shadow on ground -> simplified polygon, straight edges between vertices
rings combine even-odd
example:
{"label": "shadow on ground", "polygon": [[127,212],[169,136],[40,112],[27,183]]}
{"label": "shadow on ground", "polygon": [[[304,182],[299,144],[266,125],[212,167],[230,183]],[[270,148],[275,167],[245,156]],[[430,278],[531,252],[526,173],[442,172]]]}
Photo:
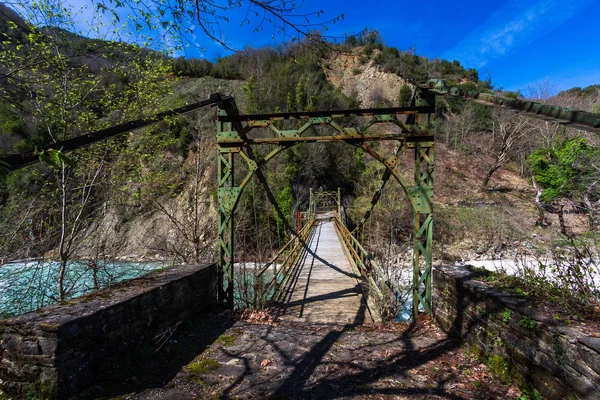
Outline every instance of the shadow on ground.
{"label": "shadow on ground", "polygon": [[489,399],[512,398],[513,388],[488,375],[486,367],[468,353],[457,340],[450,339],[426,317],[414,324],[394,324],[385,326],[348,324],[344,325],[310,324],[278,325],[265,318],[264,324],[238,321],[226,331],[215,330],[223,333],[214,340],[211,346],[188,356],[189,364],[182,367],[176,375],[168,374],[170,380],[162,385],[141,390],[130,390],[130,399],[207,399],[216,398],[263,399],[402,398]]}
{"label": "shadow on ground", "polygon": [[205,351],[225,332],[235,324],[235,318],[229,313],[218,314],[203,314],[192,320],[185,321],[171,330],[164,330],[163,337],[145,338],[138,348],[130,353],[120,355],[118,361],[114,363],[110,369],[96,379],[95,384],[84,392],[73,398],[79,400],[103,398],[119,398],[152,389],[164,387],[176,378],[177,374],[197,356]]}

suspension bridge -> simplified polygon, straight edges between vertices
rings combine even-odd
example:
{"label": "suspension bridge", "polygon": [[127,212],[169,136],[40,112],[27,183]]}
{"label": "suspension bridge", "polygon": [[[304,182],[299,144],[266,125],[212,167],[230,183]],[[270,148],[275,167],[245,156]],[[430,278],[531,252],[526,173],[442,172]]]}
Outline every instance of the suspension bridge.
{"label": "suspension bridge", "polygon": [[[67,152],[153,124],[166,118],[211,106],[217,106],[218,193],[217,262],[219,271],[218,301],[230,308],[234,308],[235,212],[243,190],[254,177],[260,182],[291,238],[258,275],[256,295],[280,305],[281,318],[346,322],[372,317],[364,306],[370,302],[385,306],[398,290],[360,243],[358,232],[371,213],[389,179],[394,177],[409,201],[413,216],[412,245],[413,262],[412,303],[414,317],[421,310],[431,313],[432,285],[431,279],[433,236],[434,116],[437,96],[452,96],[487,105],[506,109],[540,119],[600,133],[600,114],[574,110],[491,94],[448,88],[443,80],[433,80],[426,84],[416,86],[410,106],[404,107],[241,115],[232,96],[214,94],[203,101],[56,143],[29,152],[0,156],[0,167],[8,172],[38,162],[46,151]],[[325,219],[316,210],[319,195],[311,193],[311,202],[302,224],[294,229],[277,205],[262,169],[269,162],[285,151],[301,144],[344,143],[359,148],[386,167],[368,210],[351,233],[347,228],[342,217],[339,191],[329,196],[337,201],[336,206]],[[378,141],[394,142],[395,146],[391,154],[383,154],[370,144]],[[413,171],[399,171],[401,157],[413,158]],[[254,151],[260,146],[268,148],[262,152]]]}

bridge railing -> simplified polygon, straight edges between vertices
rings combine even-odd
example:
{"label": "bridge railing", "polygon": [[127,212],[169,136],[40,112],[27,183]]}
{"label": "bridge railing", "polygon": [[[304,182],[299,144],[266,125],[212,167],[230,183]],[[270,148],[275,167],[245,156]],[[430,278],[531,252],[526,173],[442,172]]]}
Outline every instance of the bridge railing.
{"label": "bridge railing", "polygon": [[[316,218],[312,215],[311,217],[297,235],[290,239],[262,269],[257,273],[256,277],[254,294],[255,296],[254,303],[256,307],[260,308],[266,300],[271,299],[277,300],[281,296],[281,292],[280,288],[284,287],[289,281],[297,261],[306,250],[305,244],[306,244],[315,224]],[[267,271],[272,271],[272,274],[267,274]]]}
{"label": "bridge railing", "polygon": [[376,293],[375,305],[382,318],[388,317],[392,315],[382,315],[388,314],[393,311],[394,306],[400,297],[400,292],[396,286],[390,281],[384,271],[378,264],[374,258],[360,243],[352,234],[344,224],[339,215],[337,215],[334,220],[337,233],[342,240],[343,245],[358,273],[369,285],[369,294]]}

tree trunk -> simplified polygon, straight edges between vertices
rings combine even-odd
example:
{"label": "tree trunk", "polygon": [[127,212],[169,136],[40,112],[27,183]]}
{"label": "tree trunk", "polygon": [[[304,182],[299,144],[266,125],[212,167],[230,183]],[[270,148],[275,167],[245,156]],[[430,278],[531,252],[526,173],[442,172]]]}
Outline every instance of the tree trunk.
{"label": "tree trunk", "polygon": [[568,234],[564,218],[564,210],[565,204],[561,202],[559,205],[558,214],[559,221],[560,227],[560,231],[563,235],[567,235],[568,237]]}
{"label": "tree trunk", "polygon": [[66,272],[67,259],[61,259],[60,267],[57,280],[57,287],[58,297],[56,301],[61,302],[65,300],[64,281],[65,272]]}
{"label": "tree trunk", "polygon": [[496,164],[494,164],[488,171],[482,183],[482,188],[486,189],[493,174],[499,169],[500,165]]}
{"label": "tree trunk", "polygon": [[93,286],[94,290],[98,290],[100,288],[99,286],[98,275],[99,269],[96,260],[91,260],[89,266],[92,271],[93,282]]}
{"label": "tree trunk", "polygon": [[542,189],[537,185],[536,178],[532,174],[532,182],[534,187],[536,191],[536,196],[535,201],[538,212],[538,218],[535,225],[539,226],[546,227],[550,225],[550,224],[546,217],[545,211],[541,202]]}
{"label": "tree trunk", "polygon": [[61,262],[57,280],[57,286],[58,300],[59,302],[63,301],[65,296],[64,287],[64,279],[68,258],[67,242],[66,238],[67,224],[67,208],[66,177],[66,167],[63,162],[61,166],[61,176],[60,180],[61,190],[61,232],[59,246],[59,254]]}

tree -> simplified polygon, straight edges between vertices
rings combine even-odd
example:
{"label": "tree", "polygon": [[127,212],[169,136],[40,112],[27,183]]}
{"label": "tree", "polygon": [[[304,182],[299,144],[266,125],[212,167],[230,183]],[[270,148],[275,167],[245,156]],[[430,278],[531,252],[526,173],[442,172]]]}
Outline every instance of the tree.
{"label": "tree", "polygon": [[[169,92],[170,83],[164,78],[171,69],[170,61],[160,53],[146,51],[135,45],[88,39],[64,29],[74,27],[69,11],[51,0],[23,5],[29,19],[43,25],[34,26],[13,17],[5,21],[8,28],[2,35],[2,46],[0,50],[0,99],[9,111],[24,121],[22,128],[12,126],[12,133],[18,133],[22,140],[14,146],[16,151],[32,151],[38,147],[76,136],[89,131],[156,112]],[[6,198],[23,196],[30,199],[31,206],[24,209],[6,207],[11,201],[2,201],[2,221],[15,221],[14,213],[26,213],[18,219],[18,230],[29,230],[30,234],[17,234],[11,230],[3,239],[2,247],[9,251],[27,247],[27,256],[40,256],[51,253],[60,263],[56,285],[56,300],[62,301],[69,296],[72,287],[66,281],[70,261],[80,248],[93,218],[110,190],[106,168],[106,160],[112,157],[115,144],[107,142],[72,154],[66,159],[58,149],[38,154],[45,163],[17,172],[11,179],[25,179],[33,190],[26,194],[15,185],[9,184],[3,186]],[[14,245],[14,240],[21,240],[22,245]],[[14,258],[17,253],[13,253],[6,258]],[[22,222],[29,220],[29,227]]]}
{"label": "tree", "polygon": [[[540,200],[548,203],[557,201],[563,198],[573,198],[583,200],[589,217],[590,230],[594,230],[596,226],[592,201],[597,201],[600,197],[599,177],[600,163],[600,149],[590,145],[583,137],[576,137],[567,139],[555,146],[542,148],[534,152],[528,159],[535,180],[543,189]],[[567,234],[562,215],[564,204],[559,204],[559,219],[561,223],[561,233]]]}
{"label": "tree", "polygon": [[166,218],[170,234],[164,238],[165,251],[170,255],[185,262],[198,264],[201,260],[212,247],[215,235],[214,220],[210,211],[210,203],[208,193],[211,187],[208,183],[212,181],[211,168],[215,162],[214,144],[212,139],[202,136],[202,131],[213,124],[212,113],[203,113],[203,118],[197,122],[205,124],[197,129],[192,130],[192,139],[186,161],[182,166],[185,183],[183,192],[179,193],[177,197],[167,200],[157,196],[152,201],[153,207]]}
{"label": "tree", "polygon": [[405,84],[400,87],[398,99],[398,106],[401,107],[406,107],[410,105],[410,101],[412,96],[412,90],[410,86]]}
{"label": "tree", "polygon": [[504,110],[494,109],[492,113],[492,139],[490,142],[490,150],[493,157],[493,161],[489,166],[488,170],[482,184],[482,188],[487,188],[491,178],[496,171],[515,157],[525,146],[525,142],[531,138],[533,129],[530,123],[530,117],[515,115]]}

